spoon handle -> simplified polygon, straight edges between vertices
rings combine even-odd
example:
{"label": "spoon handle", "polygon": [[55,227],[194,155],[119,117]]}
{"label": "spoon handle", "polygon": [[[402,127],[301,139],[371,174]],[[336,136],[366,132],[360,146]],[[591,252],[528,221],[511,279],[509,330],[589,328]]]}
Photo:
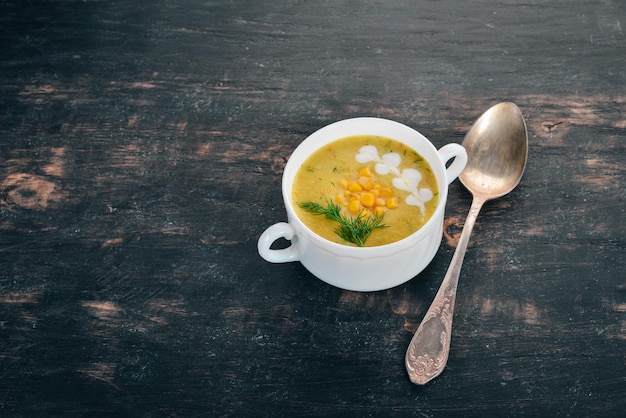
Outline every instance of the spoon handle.
{"label": "spoon handle", "polygon": [[465,253],[474,224],[485,199],[478,197],[474,197],[457,246],[450,265],[439,289],[430,307],[412,339],[406,352],[405,365],[410,379],[413,383],[423,385],[439,375],[445,367],[449,354],[454,306],[459,276]]}

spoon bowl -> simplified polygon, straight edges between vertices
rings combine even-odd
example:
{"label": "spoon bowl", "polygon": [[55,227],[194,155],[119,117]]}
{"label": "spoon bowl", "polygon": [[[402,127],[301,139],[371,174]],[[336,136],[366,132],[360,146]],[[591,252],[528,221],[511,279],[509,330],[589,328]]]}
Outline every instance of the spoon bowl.
{"label": "spoon bowl", "polygon": [[474,195],[479,194],[490,199],[500,197],[508,193],[515,188],[521,179],[527,159],[528,146],[526,125],[520,110],[514,103],[504,102],[493,106],[480,116],[466,135],[462,143],[469,156],[467,165],[459,177],[464,186]]}
{"label": "spoon bowl", "polygon": [[474,197],[452,260],[441,285],[431,305],[409,344],[405,359],[405,364],[410,380],[416,384],[424,384],[436,377],[444,370],[449,354],[454,306],[461,267],[472,230],[481,207],[486,201],[500,197],[508,193],[518,185],[525,168],[528,152],[528,139],[525,121],[518,107],[511,102],[504,102],[493,106],[480,116],[466,135],[462,144],[468,153],[468,161],[464,170],[458,177]]}

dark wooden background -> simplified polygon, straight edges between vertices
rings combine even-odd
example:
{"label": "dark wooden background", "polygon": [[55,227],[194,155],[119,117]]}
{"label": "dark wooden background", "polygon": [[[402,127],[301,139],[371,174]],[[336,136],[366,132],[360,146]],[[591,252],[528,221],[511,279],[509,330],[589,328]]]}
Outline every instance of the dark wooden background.
{"label": "dark wooden background", "polygon": [[[205,1],[3,0],[0,4],[0,415],[11,417],[50,416],[258,416],[417,416],[421,417],[462,416],[619,416],[626,408],[626,172],[626,2],[619,0],[517,0]],[[272,265],[257,255],[256,239],[267,226],[286,219],[279,187],[282,169],[290,153],[310,133],[331,122],[355,116],[379,116],[407,124],[430,138],[437,147],[459,141],[482,111],[500,101],[515,101],[527,119],[530,146],[527,170],[519,187],[506,197],[486,205],[475,228],[462,271],[448,367],[440,377],[423,388],[410,384],[403,365],[405,350],[444,276],[471,200],[458,181],[451,186],[442,247],[428,269],[408,283],[388,291],[365,293],[342,291],[317,280],[298,263]]]}

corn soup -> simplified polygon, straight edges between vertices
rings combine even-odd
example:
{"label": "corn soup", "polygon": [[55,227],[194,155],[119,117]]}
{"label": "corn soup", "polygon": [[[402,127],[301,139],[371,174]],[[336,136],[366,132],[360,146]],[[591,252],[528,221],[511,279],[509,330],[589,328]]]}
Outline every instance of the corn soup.
{"label": "corn soup", "polygon": [[[325,146],[315,152],[302,164],[294,178],[291,197],[298,217],[315,233],[331,241],[342,244],[367,247],[384,245],[403,239],[414,233],[430,219],[438,204],[438,188],[435,176],[428,162],[415,151],[398,141],[383,136],[357,135],[340,139]],[[354,240],[347,236],[355,230],[365,233],[363,237]]]}

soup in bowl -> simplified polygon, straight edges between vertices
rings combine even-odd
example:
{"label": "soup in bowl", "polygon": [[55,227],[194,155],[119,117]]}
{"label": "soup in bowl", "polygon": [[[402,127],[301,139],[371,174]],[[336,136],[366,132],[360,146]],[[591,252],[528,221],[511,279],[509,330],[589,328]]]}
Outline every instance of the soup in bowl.
{"label": "soup in bowl", "polygon": [[[441,243],[445,207],[449,183],[459,176],[467,161],[466,151],[460,144],[449,144],[437,150],[431,142],[418,132],[400,123],[380,118],[354,118],[333,123],[313,133],[296,148],[286,164],[282,180],[282,191],[288,222],[279,222],[266,229],[258,240],[258,253],[267,261],[275,263],[299,261],[316,277],[339,288],[356,291],[384,290],[401,284],[416,276],[432,261]],[[280,238],[288,239],[292,245],[283,249],[272,249],[272,243]]]}
{"label": "soup in bowl", "polygon": [[438,197],[437,181],[429,163],[416,151],[402,143],[387,137],[371,135],[355,135],[334,141],[318,149],[299,168],[294,179],[291,194],[292,201],[297,217],[313,232],[329,240],[341,244],[365,247],[389,244],[407,237],[423,226],[433,214],[437,207]]}

